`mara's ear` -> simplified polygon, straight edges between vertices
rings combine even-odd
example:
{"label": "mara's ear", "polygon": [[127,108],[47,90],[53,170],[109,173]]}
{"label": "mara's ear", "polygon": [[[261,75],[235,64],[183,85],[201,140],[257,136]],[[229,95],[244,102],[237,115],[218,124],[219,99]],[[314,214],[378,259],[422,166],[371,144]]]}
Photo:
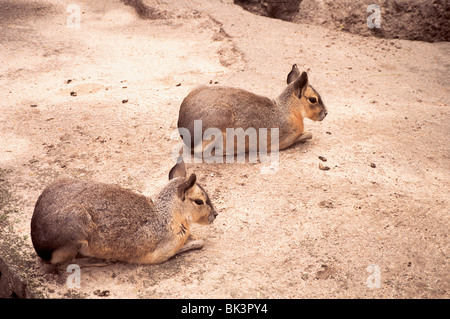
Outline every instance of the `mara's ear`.
{"label": "mara's ear", "polygon": [[297,97],[298,95],[299,99],[304,93],[306,89],[308,86],[308,77],[306,72],[302,72],[302,73],[299,78],[295,80],[294,85],[294,91]]}
{"label": "mara's ear", "polygon": [[186,192],[194,186],[196,182],[196,176],[195,174],[191,174],[187,181],[178,186],[177,192],[178,190],[178,195],[184,202]]}
{"label": "mara's ear", "polygon": [[294,64],[292,67],[292,69],[288,75],[287,78],[287,84],[289,84],[296,80],[300,75],[300,72],[297,66],[297,64]]}
{"label": "mara's ear", "polygon": [[186,177],[186,169],[185,164],[182,157],[180,155],[177,160],[177,164],[173,167],[172,168],[169,173],[169,180],[170,180],[177,177]]}

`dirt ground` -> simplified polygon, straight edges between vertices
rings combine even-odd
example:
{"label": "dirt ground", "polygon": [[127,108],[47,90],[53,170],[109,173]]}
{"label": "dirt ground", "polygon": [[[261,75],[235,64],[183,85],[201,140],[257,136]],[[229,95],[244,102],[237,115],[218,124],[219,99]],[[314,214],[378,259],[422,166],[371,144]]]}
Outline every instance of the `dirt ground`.
{"label": "dirt ground", "polygon": [[[450,2],[445,0],[436,0],[432,1],[424,0],[361,0],[357,1],[347,0],[302,0],[299,11],[290,21],[297,22],[301,21],[344,30],[356,34],[380,37],[413,40],[418,40],[430,42],[450,41]],[[370,15],[374,20],[373,9],[367,9],[372,3],[380,6],[380,18],[378,22],[382,28],[367,28],[367,19]]]}
{"label": "dirt ground", "polygon": [[[280,1],[266,0],[234,0],[233,2],[256,14],[288,21],[325,26],[332,29],[345,31],[355,34],[382,38],[416,40],[431,42],[450,41],[450,2],[446,0],[361,0],[285,0]],[[378,23],[380,27],[367,28],[367,20]],[[376,12],[373,5],[378,6],[380,15],[372,14]]]}
{"label": "dirt ground", "polygon": [[[143,1],[161,10],[156,20],[118,0],[32,0],[0,0],[0,88],[0,258],[2,295],[54,298],[450,298],[449,254],[450,108],[450,44],[364,37],[318,26],[292,23],[254,15],[229,1],[210,0],[172,1]],[[172,150],[180,141],[174,134],[180,103],[191,89],[202,84],[235,86],[275,98],[285,87],[286,76],[294,62],[309,73],[310,82],[320,93],[330,112],[323,122],[305,121],[305,128],[313,133],[313,139],[279,153],[279,170],[273,174],[260,174],[263,163],[227,164],[190,164],[187,169],[196,173],[220,214],[211,226],[194,226],[192,230],[206,241],[204,249],[181,254],[160,265],[148,266],[117,264],[106,267],[81,269],[80,288],[69,288],[66,281],[71,273],[47,274],[30,242],[30,221],[36,199],[47,184],[61,176],[115,183],[150,196],[166,183],[169,169],[173,166]],[[81,7],[80,28],[68,28],[69,3]],[[6,265],[23,284],[19,290],[7,292]],[[319,163],[331,169],[319,170]]]}

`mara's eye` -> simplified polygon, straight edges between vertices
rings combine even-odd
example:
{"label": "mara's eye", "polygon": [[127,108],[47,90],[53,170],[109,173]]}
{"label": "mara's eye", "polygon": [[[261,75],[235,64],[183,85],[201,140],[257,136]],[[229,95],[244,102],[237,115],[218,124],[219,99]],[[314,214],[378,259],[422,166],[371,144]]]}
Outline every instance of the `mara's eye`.
{"label": "mara's eye", "polygon": [[308,99],[310,103],[315,104],[317,101],[318,100],[314,97],[309,97]]}
{"label": "mara's eye", "polygon": [[203,205],[204,204],[203,200],[197,199],[195,199],[194,202],[198,205]]}

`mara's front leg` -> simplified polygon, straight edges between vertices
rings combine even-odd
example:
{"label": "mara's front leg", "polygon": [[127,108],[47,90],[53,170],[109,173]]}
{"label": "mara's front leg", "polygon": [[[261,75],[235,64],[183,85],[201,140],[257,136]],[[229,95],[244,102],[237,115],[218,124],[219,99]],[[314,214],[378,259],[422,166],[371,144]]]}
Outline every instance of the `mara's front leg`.
{"label": "mara's front leg", "polygon": [[199,238],[194,235],[190,234],[189,238],[188,239],[184,245],[175,253],[178,254],[179,254],[186,251],[197,249],[202,249],[204,245],[204,240]]}
{"label": "mara's front leg", "polygon": [[312,138],[312,134],[309,132],[304,132],[300,134],[296,133],[292,133],[288,135],[282,140],[280,141],[279,146],[279,150],[282,150],[287,148],[295,144],[300,142],[301,143],[305,142],[307,140]]}
{"label": "mara's front leg", "polygon": [[205,242],[201,239],[198,239],[190,235],[185,234],[186,237],[179,237],[173,238],[164,244],[158,247],[154,250],[136,261],[134,262],[145,264],[156,264],[161,263],[167,260],[180,253],[190,250],[203,248]]}
{"label": "mara's front leg", "polygon": [[298,143],[300,142],[302,143],[306,141],[307,140],[312,139],[312,133],[308,131],[303,132],[299,137],[298,137],[294,143]]}

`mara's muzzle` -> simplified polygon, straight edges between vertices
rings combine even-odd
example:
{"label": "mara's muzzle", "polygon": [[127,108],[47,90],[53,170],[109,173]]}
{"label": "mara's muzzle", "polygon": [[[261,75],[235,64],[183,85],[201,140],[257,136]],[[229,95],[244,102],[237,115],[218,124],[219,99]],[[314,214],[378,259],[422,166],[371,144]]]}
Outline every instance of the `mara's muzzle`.
{"label": "mara's muzzle", "polygon": [[208,218],[209,223],[212,223],[218,215],[218,214],[215,209],[213,209],[210,214]]}
{"label": "mara's muzzle", "polygon": [[326,117],[328,113],[326,109],[322,110],[319,114],[319,116],[318,120],[321,121]]}

